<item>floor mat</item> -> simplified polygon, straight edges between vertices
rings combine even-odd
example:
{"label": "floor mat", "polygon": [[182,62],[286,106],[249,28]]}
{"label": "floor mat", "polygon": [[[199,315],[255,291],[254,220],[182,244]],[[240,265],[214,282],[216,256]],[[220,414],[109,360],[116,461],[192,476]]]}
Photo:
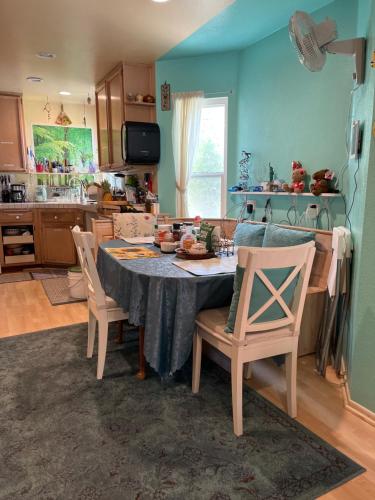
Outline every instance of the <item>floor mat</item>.
{"label": "floor mat", "polygon": [[18,272],[16,273],[12,273],[0,274],[0,284],[17,282],[28,281],[32,280],[32,275],[28,272]]}
{"label": "floor mat", "polygon": [[65,276],[69,273],[67,269],[59,268],[35,268],[33,269],[28,270],[31,274],[34,280],[42,280],[55,278]]}
{"label": "floor mat", "polygon": [[123,500],[139,499],[188,500],[312,500],[364,472],[363,468],[248,387],[244,388],[244,435],[238,438],[233,434],[230,375],[211,363],[203,363],[199,395],[191,393],[191,366],[187,366],[169,381],[162,380],[150,370],[146,379],[141,382],[134,377],[138,367],[138,341],[115,344],[116,325],[111,326],[103,381],[96,380],[97,356],[87,360],[87,323],[0,340],[1,403],[0,408],[0,448],[2,455],[0,479],[0,498],[12,500],[32,499]]}
{"label": "floor mat", "polygon": [[42,285],[46,294],[52,305],[60,305],[70,303],[81,302],[87,299],[80,299],[74,298],[70,296],[69,285],[69,281],[67,277],[58,277],[56,278],[50,278],[41,280]]}

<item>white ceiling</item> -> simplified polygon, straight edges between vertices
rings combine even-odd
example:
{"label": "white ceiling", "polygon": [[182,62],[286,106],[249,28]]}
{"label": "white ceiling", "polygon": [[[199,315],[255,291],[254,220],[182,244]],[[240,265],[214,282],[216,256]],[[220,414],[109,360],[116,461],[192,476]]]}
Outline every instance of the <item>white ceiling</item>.
{"label": "white ceiling", "polygon": [[[50,100],[61,99],[58,95],[59,90],[71,91],[72,96],[63,100],[81,102],[89,92],[93,93],[93,86],[116,64],[122,60],[129,62],[152,62],[167,52],[232,3],[235,0],[171,0],[166,3],[155,3],[150,0],[1,0],[0,11],[0,91],[22,92],[28,97],[49,96]],[[42,60],[37,58],[35,54],[40,51],[48,51],[58,55],[55,60]],[[26,81],[26,76],[38,76],[44,79],[44,83],[34,84]]]}

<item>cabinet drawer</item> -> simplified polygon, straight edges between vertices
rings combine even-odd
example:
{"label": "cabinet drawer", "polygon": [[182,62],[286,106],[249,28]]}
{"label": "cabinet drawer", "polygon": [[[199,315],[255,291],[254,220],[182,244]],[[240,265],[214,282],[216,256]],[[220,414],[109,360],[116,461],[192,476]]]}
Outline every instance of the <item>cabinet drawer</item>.
{"label": "cabinet drawer", "polygon": [[59,210],[60,211],[46,209],[46,211],[42,213],[42,221],[45,222],[54,222],[58,223],[62,222],[69,223],[73,224],[76,220],[76,216],[75,212],[68,212],[63,209]]}
{"label": "cabinet drawer", "polygon": [[12,210],[0,210],[0,222],[3,223],[7,223],[11,224],[16,223],[28,223],[33,221],[33,215],[32,211]]}

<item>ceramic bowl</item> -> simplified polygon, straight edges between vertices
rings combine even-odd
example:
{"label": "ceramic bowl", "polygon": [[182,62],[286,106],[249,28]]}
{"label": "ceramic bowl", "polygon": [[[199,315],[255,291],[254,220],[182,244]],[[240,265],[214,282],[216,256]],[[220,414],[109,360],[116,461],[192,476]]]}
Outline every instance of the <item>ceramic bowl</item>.
{"label": "ceramic bowl", "polygon": [[174,253],[178,245],[179,244],[175,242],[163,241],[160,244],[160,248],[162,252],[167,253]]}
{"label": "ceramic bowl", "polygon": [[207,253],[206,245],[203,243],[194,243],[190,248],[188,252],[193,255],[203,255]]}

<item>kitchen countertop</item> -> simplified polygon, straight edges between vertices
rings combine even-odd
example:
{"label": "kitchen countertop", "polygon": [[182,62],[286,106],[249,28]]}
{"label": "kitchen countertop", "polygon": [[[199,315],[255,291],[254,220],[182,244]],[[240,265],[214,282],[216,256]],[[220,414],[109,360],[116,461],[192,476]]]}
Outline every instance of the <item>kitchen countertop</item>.
{"label": "kitchen countertop", "polygon": [[61,201],[57,202],[53,201],[48,201],[46,202],[35,202],[13,203],[0,203],[0,210],[4,210],[9,209],[13,210],[16,209],[34,209],[38,208],[47,209],[53,209],[72,208],[79,209],[90,212],[97,212],[97,203],[81,203],[66,201]]}

